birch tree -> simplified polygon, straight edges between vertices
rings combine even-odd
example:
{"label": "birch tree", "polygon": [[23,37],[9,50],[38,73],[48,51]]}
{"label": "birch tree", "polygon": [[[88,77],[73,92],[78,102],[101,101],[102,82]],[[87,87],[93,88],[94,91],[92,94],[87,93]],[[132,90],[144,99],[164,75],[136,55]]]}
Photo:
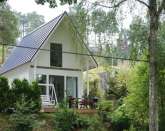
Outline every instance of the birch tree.
{"label": "birch tree", "polygon": [[[158,38],[157,37],[159,26],[160,16],[165,10],[165,0],[136,0],[134,1],[138,2],[146,7],[148,11],[149,19],[149,26],[148,45],[148,52],[149,70],[149,131],[158,131],[158,107],[157,102],[158,104],[157,93],[158,88],[157,85],[157,73],[156,69],[157,65],[157,42]],[[127,1],[127,0],[116,1],[112,0],[111,5],[112,6],[103,5],[97,2],[96,4],[99,6],[105,7],[108,8],[116,8],[123,4],[123,3]],[[49,3],[51,7],[57,7],[56,0],[36,0],[37,2],[38,3],[43,4],[47,2]],[[61,2],[61,4],[66,4],[64,3],[72,4],[77,2],[77,0],[60,0]]]}

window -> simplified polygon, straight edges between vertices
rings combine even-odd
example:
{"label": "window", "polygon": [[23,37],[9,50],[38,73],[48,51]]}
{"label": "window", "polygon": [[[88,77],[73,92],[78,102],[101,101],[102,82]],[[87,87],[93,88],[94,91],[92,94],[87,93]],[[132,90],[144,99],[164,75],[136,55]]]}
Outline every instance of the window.
{"label": "window", "polygon": [[[46,95],[46,85],[43,84],[46,84],[47,82],[47,80],[46,75],[38,74],[37,75],[37,81],[39,84],[40,90],[41,88],[41,93],[42,95]],[[41,85],[42,83],[43,85]]]}
{"label": "window", "polygon": [[66,77],[66,90],[67,96],[71,96],[76,98],[77,96],[78,98],[78,88],[77,90],[78,86],[77,88],[78,84],[78,78],[76,77]]}
{"label": "window", "polygon": [[62,44],[58,44],[52,43],[50,45],[50,66],[62,67]]}
{"label": "window", "polygon": [[37,82],[39,83],[46,84],[46,75],[38,74],[37,75]]}

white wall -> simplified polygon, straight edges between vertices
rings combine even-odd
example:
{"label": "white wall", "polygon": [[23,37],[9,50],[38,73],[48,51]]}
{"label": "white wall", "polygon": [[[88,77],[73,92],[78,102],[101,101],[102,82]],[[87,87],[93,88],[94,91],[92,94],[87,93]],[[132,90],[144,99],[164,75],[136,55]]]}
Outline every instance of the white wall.
{"label": "white wall", "polygon": [[[50,50],[50,43],[58,43],[62,44],[62,47],[63,51],[72,52],[79,52],[81,51],[77,51],[82,48],[82,46],[76,38],[70,28],[67,23],[67,19],[65,20],[63,20],[58,27],[50,36],[43,46],[42,49],[47,49],[45,50],[40,50],[33,62],[31,63],[34,67],[35,64],[37,66],[50,67],[50,51],[47,51],[48,50]],[[64,81],[66,81],[66,78],[67,76],[76,77],[78,78],[78,97],[80,97],[81,98],[83,94],[83,75],[82,71],[63,70],[53,69],[46,69],[36,68],[36,72],[34,68],[31,68],[30,71],[30,80],[34,80],[34,75],[37,74],[55,75],[64,76]],[[84,65],[85,61],[83,57],[78,55],[72,54],[67,54],[63,53],[62,58],[63,56],[62,63],[62,68],[78,69],[81,70]],[[66,82],[64,82],[64,87],[66,90]]]}
{"label": "white wall", "polygon": [[29,67],[30,63],[26,63],[28,64],[23,65],[8,72],[2,75],[7,78],[8,78],[10,86],[12,82],[12,81],[17,78],[18,79],[22,80],[25,79],[29,80],[30,71],[29,73],[30,65]]}
{"label": "white wall", "polygon": [[[45,43],[42,49],[45,49],[50,50],[50,43],[58,43],[62,44],[62,49],[63,51],[72,52],[77,52],[78,49],[76,49],[79,45],[79,49],[81,45],[79,41],[77,39],[75,44],[75,41],[76,37],[73,38],[73,34],[66,23],[67,19],[66,20],[66,21],[64,20],[61,22],[57,29],[56,29]],[[66,68],[68,68],[81,69],[82,65],[81,62],[82,56],[77,55],[73,54],[69,54],[63,53],[62,58],[62,62],[63,66],[61,67]],[[38,53],[38,57],[36,58],[37,64],[38,65],[43,66],[50,67],[50,52],[48,51],[39,50],[41,51]]]}

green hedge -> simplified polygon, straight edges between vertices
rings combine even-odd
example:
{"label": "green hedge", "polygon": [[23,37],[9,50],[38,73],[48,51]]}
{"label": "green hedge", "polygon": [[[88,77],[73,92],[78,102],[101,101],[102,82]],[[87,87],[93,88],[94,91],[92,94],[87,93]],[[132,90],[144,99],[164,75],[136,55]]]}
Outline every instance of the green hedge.
{"label": "green hedge", "polygon": [[2,77],[0,77],[0,112],[4,112],[10,108],[16,108],[16,102],[20,102],[24,97],[25,101],[31,101],[33,102],[35,106],[32,106],[35,108],[31,110],[35,111],[33,112],[38,112],[40,110],[41,106],[41,101],[40,96],[41,92],[39,87],[38,86],[37,82],[34,82],[30,83],[26,80],[25,79],[23,80],[16,79],[12,82],[11,87],[11,88],[9,87],[8,80],[6,78]]}
{"label": "green hedge", "polygon": [[4,112],[7,108],[9,108],[11,104],[10,93],[9,85],[8,84],[8,80],[6,78],[2,77],[0,77],[0,112]]}
{"label": "green hedge", "polygon": [[34,105],[35,109],[33,110],[38,111],[39,111],[41,107],[41,101],[40,97],[41,91],[36,82],[32,82],[32,84],[31,84],[25,79],[21,81],[22,80],[16,79],[15,79],[12,84],[12,91],[14,95],[13,96],[14,99],[13,100],[14,102],[12,103],[16,103],[17,101],[21,101],[23,96],[25,99],[25,101],[29,101],[30,100],[34,102],[35,106]]}

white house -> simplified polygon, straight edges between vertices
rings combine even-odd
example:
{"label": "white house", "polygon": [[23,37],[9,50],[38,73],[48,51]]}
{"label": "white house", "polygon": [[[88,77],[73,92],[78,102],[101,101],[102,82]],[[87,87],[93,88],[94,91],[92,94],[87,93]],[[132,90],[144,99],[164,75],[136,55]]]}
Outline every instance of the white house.
{"label": "white house", "polygon": [[89,69],[97,66],[97,62],[95,60],[91,55],[89,50],[81,38],[74,25],[69,15],[65,12],[61,15],[60,15],[47,23],[43,25],[24,37],[19,44],[15,47],[10,55],[0,70],[0,74],[8,79],[10,83],[16,78],[21,79],[26,79],[31,81],[37,80],[42,90],[42,97],[43,103],[47,101],[47,105],[48,104],[61,101],[66,96],[70,96],[77,97],[81,98],[83,93],[83,72]]}

